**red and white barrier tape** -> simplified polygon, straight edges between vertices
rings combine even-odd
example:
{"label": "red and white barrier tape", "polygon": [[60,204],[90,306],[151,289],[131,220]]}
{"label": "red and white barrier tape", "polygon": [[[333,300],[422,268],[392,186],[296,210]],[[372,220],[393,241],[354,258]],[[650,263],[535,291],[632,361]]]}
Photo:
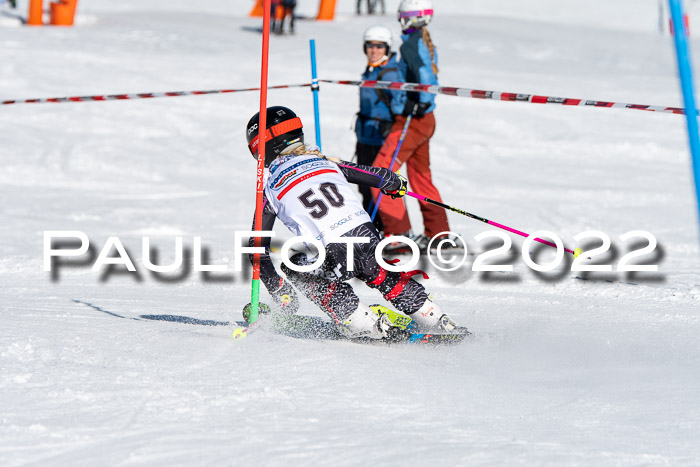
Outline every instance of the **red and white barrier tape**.
{"label": "red and white barrier tape", "polygon": [[[685,109],[677,107],[633,104],[547,96],[481,90],[410,83],[364,80],[366,81],[340,80],[319,80],[319,82],[370,88],[421,92],[471,98],[542,104],[555,104],[569,106],[577,106],[607,108],[619,108],[678,114],[685,114]],[[214,90],[141,93],[102,95],[11,100],[0,101],[0,105],[37,103],[56,103],[144,99],[164,97],[174,97],[194,95],[220,94],[251,91],[260,91],[260,87],[254,88]],[[277,89],[303,87],[311,87],[312,83],[271,86],[267,89]]]}
{"label": "red and white barrier tape", "polygon": [[[78,102],[142,99],[165,97],[174,97],[194,95],[222,94],[227,93],[254,91],[260,90],[259,86],[258,88],[233,89],[215,90],[195,91],[158,92],[150,93],[139,93],[123,94],[101,95],[51,98],[43,98],[0,101],[0,105],[36,103],[55,103]],[[311,87],[310,83],[305,84],[287,85],[269,86],[268,89],[276,89],[300,87]]]}
{"label": "red and white barrier tape", "polygon": [[367,80],[363,81],[337,80],[318,80],[327,83],[356,86],[369,88],[408,91],[414,91],[480,99],[486,99],[517,102],[526,102],[540,104],[557,104],[561,105],[610,108],[620,108],[680,114],[685,114],[684,108],[633,104],[557,97],[490,91],[422,84]]}

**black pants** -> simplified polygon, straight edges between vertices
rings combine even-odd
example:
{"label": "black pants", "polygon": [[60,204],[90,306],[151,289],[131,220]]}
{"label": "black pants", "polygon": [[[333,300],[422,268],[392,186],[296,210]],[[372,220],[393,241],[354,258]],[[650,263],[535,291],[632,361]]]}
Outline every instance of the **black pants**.
{"label": "black pants", "polygon": [[[357,142],[356,147],[357,163],[363,165],[372,166],[377,154],[382,146],[373,146]],[[374,204],[370,188],[366,186],[358,185],[359,190],[362,197],[363,208],[371,215],[374,208]],[[376,229],[381,232],[385,229],[381,220],[381,216],[377,213],[373,222]]]}
{"label": "black pants", "polygon": [[[375,258],[375,251],[380,239],[379,234],[372,224],[366,222],[342,236],[347,237],[365,237],[370,239],[369,243],[353,245],[353,272],[347,269],[347,247],[344,243],[330,244],[326,247],[326,259],[321,267],[311,272],[295,272],[283,264],[282,269],[291,283],[310,300],[322,309],[332,319],[337,323],[342,322],[357,309],[360,300],[352,288],[346,281],[352,278],[356,278],[364,282],[371,288],[378,289],[397,310],[409,315],[417,311],[429,297],[423,286],[403,273],[387,271],[380,267]],[[294,263],[300,265],[311,264],[305,253],[298,253],[289,259]]]}

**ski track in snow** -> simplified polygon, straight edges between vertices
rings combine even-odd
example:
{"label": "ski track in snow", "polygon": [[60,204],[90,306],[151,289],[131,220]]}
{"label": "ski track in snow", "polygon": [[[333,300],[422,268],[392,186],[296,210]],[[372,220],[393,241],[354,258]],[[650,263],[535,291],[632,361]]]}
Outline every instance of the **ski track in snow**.
{"label": "ski track in snow", "polygon": [[[340,340],[294,338],[264,329],[239,342],[231,341],[232,326],[250,295],[250,272],[202,275],[186,270],[157,277],[142,266],[140,237],[149,235],[161,265],[174,261],[174,236],[183,236],[189,263],[193,237],[201,236],[211,264],[233,266],[233,232],[250,229],[254,200],[254,163],[245,146],[244,125],[258,106],[258,94],[252,93],[135,101],[3,106],[0,110],[0,313],[0,465],[512,465],[699,465],[700,283],[698,228],[683,118],[679,116],[625,110],[573,108],[437,97],[437,132],[432,141],[433,174],[444,202],[526,232],[544,229],[556,232],[568,247],[577,233],[593,229],[608,233],[617,252],[602,259],[613,266],[631,246],[618,238],[630,230],[648,230],[660,241],[656,253],[642,259],[660,262],[659,274],[575,273],[565,269],[535,275],[520,258],[521,238],[514,238],[511,254],[493,260],[514,264],[513,273],[475,273],[470,270],[476,255],[487,249],[472,237],[492,227],[449,213],[451,228],[465,237],[471,254],[460,270],[446,274],[421,261],[431,279],[424,282],[442,307],[476,336],[458,347],[366,346]],[[671,40],[656,33],[656,1],[555,1],[437,1],[431,33],[439,51],[441,85],[670,106],[681,105]],[[81,4],[76,28],[24,28],[5,6],[0,6],[0,99],[259,86],[260,21],[245,16],[248,9],[220,0],[198,5],[180,0],[140,2],[95,0]],[[372,23],[386,23],[399,37],[394,15],[397,1],[388,1],[386,17],[355,17],[348,2],[333,23],[299,22],[296,36],[271,38],[270,85],[309,81],[308,39],[316,38],[321,78],[357,79],[362,71],[361,32]],[[90,260],[62,267],[53,275],[42,270],[42,243],[45,230],[81,230],[90,236],[94,259],[110,236],[120,236],[139,273],[92,272]],[[357,89],[324,84],[320,95],[324,152],[350,159],[356,142],[350,127],[357,104]],[[301,115],[313,142],[313,102],[307,89],[270,90],[268,103],[291,106]],[[352,281],[365,303],[383,303],[377,293]],[[324,317],[305,300],[301,314]],[[419,226],[418,206],[409,199],[409,214]],[[312,16],[315,6],[300,2],[299,13]],[[279,224],[277,242],[292,236]],[[548,262],[552,253],[542,249],[538,260]]]}

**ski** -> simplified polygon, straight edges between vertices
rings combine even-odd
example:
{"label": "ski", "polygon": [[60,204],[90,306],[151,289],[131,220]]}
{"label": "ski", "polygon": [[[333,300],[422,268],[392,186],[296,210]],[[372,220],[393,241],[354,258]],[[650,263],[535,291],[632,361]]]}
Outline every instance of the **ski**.
{"label": "ski", "polygon": [[378,341],[393,344],[401,343],[414,344],[443,345],[458,344],[472,334],[464,327],[459,327],[449,332],[444,331],[434,332],[421,332],[412,318],[392,310],[382,305],[371,305],[370,308],[378,315],[383,314],[387,315],[395,328],[389,332],[389,337]]}
{"label": "ski", "polygon": [[451,345],[460,343],[467,337],[472,334],[464,328],[462,328],[450,333],[412,333],[407,340],[408,343],[413,344]]}
{"label": "ski", "polygon": [[[267,305],[261,304],[263,309],[270,310],[262,312],[254,323],[235,327],[232,334],[233,340],[242,340],[252,333],[264,328],[270,329],[272,332],[286,336],[303,339],[338,340],[344,340],[361,343],[376,344],[419,344],[436,345],[457,344],[472,334],[465,328],[458,328],[451,332],[423,332],[418,330],[414,321],[409,317],[379,305],[375,305],[371,307],[375,313],[383,312],[388,314],[395,327],[389,337],[384,339],[348,339],[339,332],[335,324],[321,317],[278,313],[273,313]],[[86,306],[105,314],[122,319],[141,321],[164,321],[182,324],[204,326],[228,326],[241,323],[224,321],[206,320],[186,316],[174,315],[145,314],[134,316],[119,314],[82,300],[74,299],[73,302]]]}

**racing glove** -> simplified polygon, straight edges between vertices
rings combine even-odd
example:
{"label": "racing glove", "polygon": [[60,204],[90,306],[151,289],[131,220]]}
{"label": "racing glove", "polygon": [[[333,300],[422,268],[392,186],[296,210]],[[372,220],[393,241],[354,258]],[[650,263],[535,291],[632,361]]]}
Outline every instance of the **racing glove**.
{"label": "racing glove", "polygon": [[400,198],[406,195],[407,189],[407,179],[400,174],[396,174],[400,182],[400,185],[397,189],[393,190],[382,189],[381,192],[386,195],[391,196],[392,199]]}
{"label": "racing glove", "polygon": [[426,111],[430,107],[430,103],[424,103],[416,102],[410,99],[407,99],[405,105],[402,115],[405,116],[412,115],[415,117],[419,118],[424,116]]}

